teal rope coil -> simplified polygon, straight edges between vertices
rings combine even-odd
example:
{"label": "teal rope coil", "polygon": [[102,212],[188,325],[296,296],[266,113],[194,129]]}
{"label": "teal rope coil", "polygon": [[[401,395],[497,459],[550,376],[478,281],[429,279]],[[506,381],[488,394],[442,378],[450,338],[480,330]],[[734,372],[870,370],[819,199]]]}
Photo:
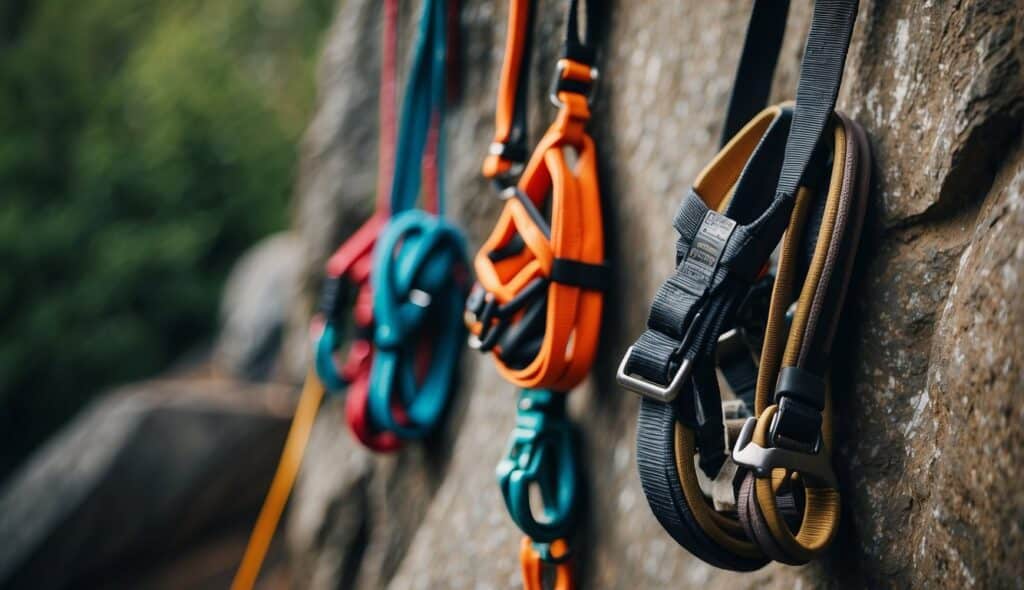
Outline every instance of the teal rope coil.
{"label": "teal rope coil", "polygon": [[[401,113],[391,204],[394,215],[378,238],[371,277],[376,323],[373,336],[376,352],[371,371],[368,410],[375,428],[392,431],[404,439],[422,438],[438,426],[454,390],[465,332],[461,309],[468,289],[468,259],[466,242],[460,229],[444,217],[444,118],[447,60],[446,1],[425,0]],[[432,122],[436,122],[438,131],[437,158],[437,215],[416,207],[422,190],[422,163]]]}

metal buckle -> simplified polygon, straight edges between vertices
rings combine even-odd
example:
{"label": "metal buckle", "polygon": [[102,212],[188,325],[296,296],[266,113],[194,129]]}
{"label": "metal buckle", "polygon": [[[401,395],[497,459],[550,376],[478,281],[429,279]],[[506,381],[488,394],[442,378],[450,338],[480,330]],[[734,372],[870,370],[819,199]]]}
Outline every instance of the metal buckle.
{"label": "metal buckle", "polygon": [[[508,171],[499,175],[495,180],[499,182],[499,186],[505,186],[513,184],[516,177],[520,175],[525,168],[525,163],[505,158],[510,165]],[[504,158],[509,144],[501,142],[493,142],[489,145],[488,154],[499,158]]]}
{"label": "metal buckle", "polygon": [[799,473],[801,477],[812,483],[822,484],[833,489],[838,489],[838,482],[830,458],[823,451],[823,445],[819,441],[813,453],[803,452],[776,447],[766,448],[752,442],[752,435],[757,423],[758,418],[749,418],[744,425],[733,449],[732,458],[735,463],[752,470],[761,478],[770,477],[773,469],[780,468]]}
{"label": "metal buckle", "polygon": [[[485,351],[495,344],[491,341],[489,346],[485,349],[484,340],[492,340],[491,334],[499,328],[503,320],[499,304],[491,293],[483,291],[482,300],[483,305],[478,307],[480,312],[479,316],[476,309],[472,310],[468,309],[464,312],[467,323],[481,323],[481,329],[480,334],[469,334],[468,339],[468,345],[472,350]],[[497,322],[491,322],[497,317]]]}
{"label": "metal buckle", "polygon": [[544,292],[548,281],[541,277],[536,277],[525,286],[515,297],[504,305],[499,305],[491,292],[483,291],[482,299],[483,305],[474,305],[475,309],[467,309],[464,316],[469,323],[479,322],[481,326],[481,334],[469,336],[468,344],[472,349],[485,352],[493,348],[512,323],[512,316]]}
{"label": "metal buckle", "polygon": [[[550,102],[556,107],[560,108],[564,106],[563,102],[557,97],[557,88],[563,72],[568,68],[568,60],[564,59],[559,59],[556,65],[556,70],[552,78],[548,93]],[[591,105],[596,95],[596,88],[600,73],[598,68],[592,66],[589,71],[590,77],[590,87],[588,92],[584,95],[587,101]]]}
{"label": "metal buckle", "polygon": [[410,303],[424,309],[428,308],[432,301],[432,296],[427,292],[417,288],[414,288],[409,291],[408,298]]}
{"label": "metal buckle", "polygon": [[690,359],[684,359],[676,373],[667,386],[662,386],[656,383],[639,378],[627,373],[626,368],[634,347],[630,346],[619,365],[616,376],[617,381],[621,387],[648,398],[664,403],[670,402],[676,398],[680,392],[686,379],[691,373],[693,364]]}
{"label": "metal buckle", "polygon": [[517,186],[513,184],[502,189],[499,193],[499,200],[506,201],[517,197],[518,193],[522,191]]}

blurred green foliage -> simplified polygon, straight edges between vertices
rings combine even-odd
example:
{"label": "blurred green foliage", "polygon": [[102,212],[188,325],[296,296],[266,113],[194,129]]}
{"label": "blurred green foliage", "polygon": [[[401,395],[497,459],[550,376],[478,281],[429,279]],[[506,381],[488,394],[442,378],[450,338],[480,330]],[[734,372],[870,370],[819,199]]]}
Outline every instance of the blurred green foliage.
{"label": "blurred green foliage", "polygon": [[0,13],[0,257],[3,273],[0,284],[0,406],[0,477],[9,470],[34,446],[105,386],[151,375],[209,339],[215,326],[219,291],[232,262],[258,238],[285,226],[299,137],[314,103],[313,71],[322,35],[336,0],[5,0]]}

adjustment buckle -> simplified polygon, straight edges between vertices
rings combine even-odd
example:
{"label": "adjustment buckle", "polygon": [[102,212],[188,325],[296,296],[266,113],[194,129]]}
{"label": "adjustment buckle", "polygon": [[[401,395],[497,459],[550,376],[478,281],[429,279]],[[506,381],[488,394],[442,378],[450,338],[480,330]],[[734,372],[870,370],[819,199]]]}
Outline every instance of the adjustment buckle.
{"label": "adjustment buckle", "polygon": [[773,469],[779,468],[798,473],[809,482],[835,489],[839,487],[830,457],[825,453],[819,437],[812,451],[808,452],[775,446],[766,448],[752,442],[752,436],[757,424],[758,419],[752,417],[747,420],[740,433],[733,450],[732,457],[734,463],[752,470],[760,478],[770,477]]}
{"label": "adjustment buckle", "polygon": [[[599,69],[591,65],[588,74],[590,79],[586,82],[572,78],[563,78],[563,74],[568,70],[571,65],[569,59],[563,58],[558,60],[556,67],[549,89],[549,99],[554,106],[558,108],[565,106],[558,96],[563,81],[567,82],[573,92],[577,92],[585,97],[588,104],[592,104],[596,94],[597,82],[600,76]],[[565,90],[570,90],[570,88],[565,88]]]}
{"label": "adjustment buckle", "polygon": [[792,398],[782,397],[774,414],[769,429],[769,436],[771,444],[778,447],[806,453],[817,453],[822,445],[821,433],[822,417],[820,412]]}
{"label": "adjustment buckle", "polygon": [[486,291],[477,283],[467,299],[464,317],[467,324],[480,323],[480,334],[470,334],[468,338],[469,348],[483,352],[491,350],[510,326],[514,315],[538,296],[543,294],[548,281],[538,276],[505,305],[500,305],[492,293]]}
{"label": "adjustment buckle", "polygon": [[318,311],[323,317],[326,322],[336,322],[342,319],[341,315],[344,309],[348,308],[353,302],[353,292],[356,286],[346,273],[336,277],[328,276],[322,282],[318,306]]}
{"label": "adjustment buckle", "polygon": [[525,155],[521,153],[521,149],[512,149],[508,143],[496,141],[490,144],[488,150],[488,155],[501,159],[509,164],[508,170],[496,176],[494,180],[499,188],[499,192],[506,187],[514,184],[514,179],[520,175],[525,167]]}
{"label": "adjustment buckle", "polygon": [[662,386],[656,383],[628,374],[626,368],[635,347],[630,346],[621,361],[616,374],[616,380],[621,387],[645,397],[664,403],[668,403],[674,400],[681,391],[686,380],[692,371],[693,363],[690,359],[683,359],[675,374],[667,386]]}

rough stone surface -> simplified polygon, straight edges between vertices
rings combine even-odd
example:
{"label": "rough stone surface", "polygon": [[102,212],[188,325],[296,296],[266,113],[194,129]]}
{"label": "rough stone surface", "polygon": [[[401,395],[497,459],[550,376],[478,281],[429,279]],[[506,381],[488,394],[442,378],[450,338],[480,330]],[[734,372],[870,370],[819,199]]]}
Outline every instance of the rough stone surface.
{"label": "rough stone surface", "polygon": [[0,587],[43,589],[82,587],[181,588],[224,588],[241,555],[245,539],[273,472],[274,462],[266,460],[280,452],[293,403],[292,387],[246,385],[228,381],[166,380],[133,385],[98,399],[37,453],[0,490]]}
{"label": "rough stone surface", "polygon": [[231,375],[254,380],[266,379],[274,370],[284,338],[285,327],[301,290],[299,286],[303,259],[300,241],[293,234],[285,232],[266,238],[252,248],[234,267],[225,286],[221,302],[221,325],[213,356],[215,367]]}
{"label": "rough stone surface", "polygon": [[[719,571],[691,557],[664,533],[649,512],[636,475],[634,445],[637,400],[615,387],[613,370],[628,343],[642,330],[651,295],[672,267],[674,233],[669,220],[692,178],[713,154],[749,10],[749,2],[670,2],[613,0],[605,5],[613,24],[602,39],[601,88],[591,127],[598,145],[611,257],[617,272],[593,377],[570,398],[583,435],[588,505],[577,542],[582,588],[1021,587],[1024,504],[1017,467],[1023,458],[1024,354],[1019,346],[1024,328],[1024,164],[1020,128],[1024,111],[1024,6],[1018,1],[862,1],[839,106],[868,129],[876,162],[869,219],[835,358],[839,448],[837,466],[845,491],[841,536],[823,561],[801,568],[774,566],[746,576]],[[369,455],[347,436],[338,400],[323,408],[287,527],[295,582],[300,588],[517,588],[519,532],[507,517],[492,475],[514,420],[514,392],[485,361],[466,355],[463,385],[445,429],[436,439],[387,457]],[[379,1],[347,0],[339,12],[321,67],[321,104],[306,139],[296,204],[296,232],[303,241],[306,296],[294,310],[289,350],[296,375],[306,354],[305,325],[322,263],[335,245],[365,217],[374,193]],[[504,28],[505,3],[465,0],[462,16],[463,97],[449,116],[448,192],[453,214],[478,245],[496,218],[499,205],[477,170],[488,145]],[[531,119],[534,139],[552,115],[544,95],[558,43],[563,1],[540,0]],[[792,96],[811,3],[793,3],[774,94],[779,101]],[[419,2],[402,2],[402,50],[406,50]]]}

